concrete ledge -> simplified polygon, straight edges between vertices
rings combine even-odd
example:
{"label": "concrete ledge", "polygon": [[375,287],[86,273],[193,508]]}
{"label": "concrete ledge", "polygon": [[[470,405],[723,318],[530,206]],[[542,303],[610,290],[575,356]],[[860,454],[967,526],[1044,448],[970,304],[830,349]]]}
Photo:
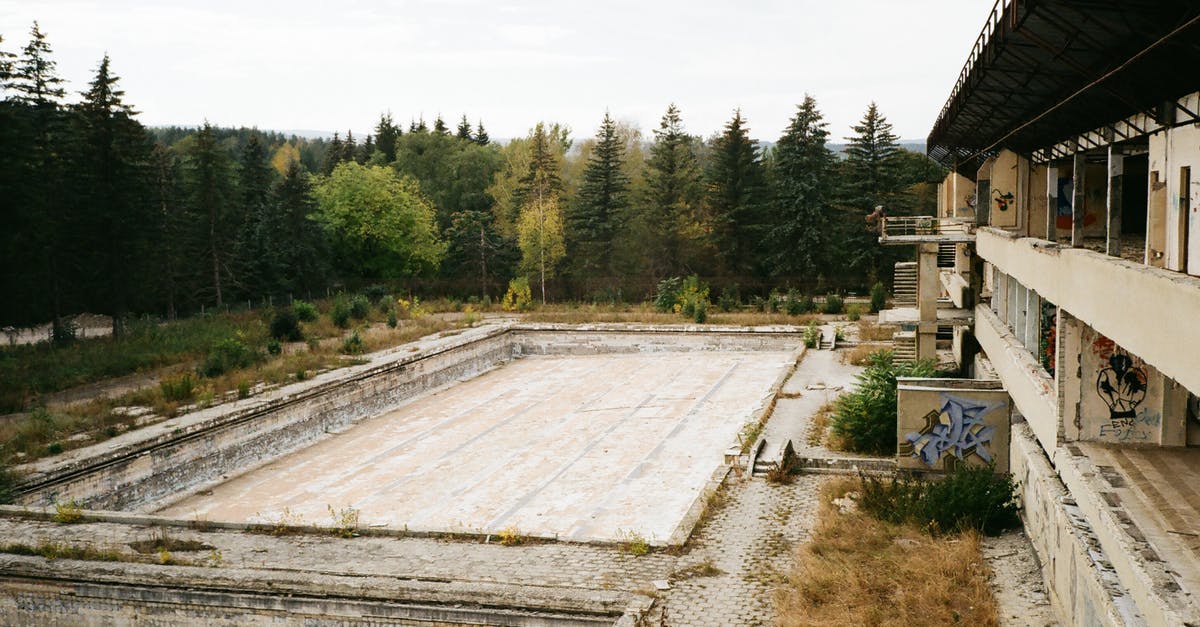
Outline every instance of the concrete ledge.
{"label": "concrete ledge", "polygon": [[873,474],[892,473],[896,472],[896,461],[892,458],[870,458],[812,457],[796,456],[796,463],[802,472],[836,474],[848,474],[855,475],[859,473]]}
{"label": "concrete ledge", "polygon": [[224,623],[264,621],[304,624],[313,616],[353,622],[366,620],[405,624],[610,625],[619,620],[629,625],[650,608],[652,598],[626,592],[479,582],[429,581],[377,576],[351,576],[235,568],[210,569],[197,567],[43,559],[38,557],[0,555],[0,622],[11,624],[66,621],[76,624],[107,624],[137,620],[209,619]]}
{"label": "concrete ledge", "polygon": [[1042,446],[1052,450],[1060,441],[1058,403],[1054,380],[1042,369],[1041,365],[986,305],[978,305],[976,309],[976,319],[975,336],[992,367],[1009,393],[1015,406],[1032,428]]}

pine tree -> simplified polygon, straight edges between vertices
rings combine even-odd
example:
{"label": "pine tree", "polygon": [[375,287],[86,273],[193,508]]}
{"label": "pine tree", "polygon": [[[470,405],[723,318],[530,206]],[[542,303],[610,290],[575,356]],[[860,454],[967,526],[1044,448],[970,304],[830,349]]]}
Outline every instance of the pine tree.
{"label": "pine tree", "polygon": [[342,144],[342,153],[339,160],[342,161],[354,161],[357,153],[357,144],[353,136],[352,131],[348,130],[346,137]]}
{"label": "pine tree", "polygon": [[514,204],[519,208],[530,202],[553,199],[556,203],[562,190],[558,159],[550,144],[551,139],[543,122],[538,122],[530,137],[530,157],[529,168],[514,191]]}
{"label": "pine tree", "polygon": [[846,158],[842,165],[840,197],[841,213],[840,226],[843,248],[840,252],[851,270],[865,274],[867,282],[874,282],[886,274],[886,260],[876,236],[876,229],[866,223],[866,218],[878,206],[885,207],[904,190],[899,175],[898,143],[890,125],[872,101],[860,123],[852,127],[855,134],[847,138]]}
{"label": "pine tree", "polygon": [[361,165],[367,163],[376,151],[376,146],[372,135],[368,134],[363,143],[359,148],[355,157],[355,161]]}
{"label": "pine tree", "polygon": [[[12,78],[15,54],[2,49],[0,49],[0,96],[5,91],[9,89],[9,84]],[[0,44],[3,44],[3,36],[0,34]]]}
{"label": "pine tree", "polygon": [[128,310],[137,279],[150,274],[141,265],[146,246],[145,225],[151,223],[154,215],[148,200],[147,171],[149,149],[144,128],[132,118],[137,113],[123,102],[124,93],[118,86],[119,77],[110,74],[110,59],[106,54],[100,63],[95,77],[77,108],[82,122],[83,154],[79,175],[86,183],[86,192],[80,198],[86,205],[78,213],[88,226],[85,238],[90,244],[83,249],[93,260],[81,259],[82,265],[91,271],[92,279],[87,282],[101,290],[90,298],[94,307],[112,317],[114,337],[123,332],[122,322]]}
{"label": "pine tree", "polygon": [[757,256],[764,231],[762,211],[765,182],[765,170],[755,142],[750,139],[739,109],[715,141],[706,174],[706,205],[719,268],[722,272],[742,274],[756,271],[759,266]]}
{"label": "pine tree", "polygon": [[333,138],[327,145],[321,168],[321,172],[327,176],[331,174],[341,160],[344,152],[343,144],[339,137],[339,133],[335,131]]}
{"label": "pine tree", "polygon": [[678,108],[671,103],[661,121],[659,129],[654,131],[655,141],[650,150],[650,156],[646,164],[647,193],[646,216],[653,241],[652,259],[654,275],[663,276],[682,270],[684,238],[682,234],[685,224],[695,221],[702,190],[700,173],[693,147],[693,139],[685,132]]}
{"label": "pine tree", "polygon": [[396,142],[401,133],[400,128],[395,125],[391,113],[389,112],[380,116],[380,120],[375,129],[376,140],[375,140],[377,148],[382,152],[386,163],[392,163],[396,157]]}
{"label": "pine tree", "polygon": [[159,290],[166,300],[166,315],[169,320],[176,319],[180,305],[180,295],[185,279],[183,270],[189,259],[188,248],[189,231],[188,216],[183,212],[181,186],[178,159],[171,148],[160,142],[155,144],[150,157],[151,181],[151,199],[156,215],[153,223],[156,227],[153,234],[159,245],[153,248],[152,261],[158,266]]}
{"label": "pine tree", "polygon": [[567,217],[566,226],[569,245],[583,275],[588,276],[598,272],[611,276],[614,270],[612,264],[613,240],[628,205],[629,179],[623,170],[624,154],[624,141],[617,133],[616,124],[607,112],[596,137],[596,142],[583,173],[583,179],[573,209]]}
{"label": "pine tree", "polygon": [[467,119],[467,117],[464,113],[461,118],[456,130],[456,137],[460,139],[469,141],[472,140],[471,127]]}
{"label": "pine tree", "polygon": [[228,156],[218,143],[212,126],[207,121],[196,135],[188,155],[186,177],[190,205],[204,231],[205,253],[208,259],[211,282],[209,286],[215,299],[216,307],[222,307],[224,300],[224,289],[223,281],[229,274],[229,260],[233,237],[230,212],[226,203],[230,197]]}
{"label": "pine tree", "polygon": [[309,295],[324,285],[328,264],[328,253],[325,237],[320,225],[311,218],[318,210],[309,175],[300,163],[292,161],[285,174],[273,190],[273,202],[276,206],[279,217],[278,242],[278,263],[287,270],[280,276],[279,289],[280,295],[285,289],[291,296]]}
{"label": "pine tree", "polygon": [[267,159],[267,152],[258,133],[254,132],[250,136],[242,151],[238,167],[237,212],[234,222],[241,226],[237,230],[236,258],[233,265],[238,271],[236,279],[248,296],[260,296],[279,293],[278,289],[281,276],[287,269],[276,256],[281,239],[278,234],[279,220],[277,208],[271,198],[272,170]]}
{"label": "pine tree", "polygon": [[433,130],[435,134],[441,136],[445,136],[449,134],[448,128],[440,114],[436,117],[434,125]]}
{"label": "pine tree", "polygon": [[52,50],[35,20],[30,32],[31,38],[14,66],[10,86],[17,94],[18,101],[35,107],[42,108],[58,103],[64,96],[63,80],[56,75],[56,62],[51,58]]}
{"label": "pine tree", "polygon": [[491,142],[488,134],[484,128],[481,119],[477,124],[476,130],[473,138],[475,142],[480,145],[487,145]]}
{"label": "pine tree", "polygon": [[807,94],[776,146],[772,164],[774,196],[771,204],[770,263],[773,274],[785,276],[808,276],[826,270],[831,261],[828,232],[836,158],[826,147],[829,133],[814,99]]}

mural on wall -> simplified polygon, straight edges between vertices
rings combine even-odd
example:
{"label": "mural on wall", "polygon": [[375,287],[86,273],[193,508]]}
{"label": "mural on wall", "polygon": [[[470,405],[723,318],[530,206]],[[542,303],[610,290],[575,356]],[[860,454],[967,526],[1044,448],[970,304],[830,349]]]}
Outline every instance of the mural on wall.
{"label": "mural on wall", "polygon": [[1149,390],[1149,378],[1144,362],[1122,350],[1109,338],[1099,335],[1091,343],[1091,352],[1097,363],[1097,371],[1095,387],[1097,397],[1107,406],[1107,420],[1101,420],[1097,435],[1102,439],[1124,442],[1150,441],[1154,439],[1162,416],[1148,407],[1146,401]]}
{"label": "mural on wall", "polygon": [[[1072,228],[1073,179],[1069,177],[1059,177],[1057,185],[1058,191],[1056,213],[1056,228],[1067,230]],[[1084,224],[1085,228],[1097,223],[1099,218],[1095,211],[1086,211],[1087,203],[1085,204]]]}
{"label": "mural on wall", "polygon": [[908,454],[932,468],[944,463],[946,470],[952,470],[956,464],[975,455],[985,463],[993,462],[993,452],[988,449],[996,433],[995,427],[985,424],[985,416],[994,410],[1007,406],[1004,402],[982,402],[945,393],[941,393],[941,409],[929,411],[924,417],[925,425],[918,431],[908,433],[900,447],[901,454]]}

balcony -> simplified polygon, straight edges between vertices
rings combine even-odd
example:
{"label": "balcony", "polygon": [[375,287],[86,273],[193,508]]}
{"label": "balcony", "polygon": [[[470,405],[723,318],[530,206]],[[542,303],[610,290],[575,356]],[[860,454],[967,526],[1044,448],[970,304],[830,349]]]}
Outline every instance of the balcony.
{"label": "balcony", "polygon": [[905,245],[925,243],[965,243],[974,241],[975,223],[973,219],[953,218],[942,218],[931,216],[899,216],[895,217],[883,217],[879,224],[879,243],[886,245]]}

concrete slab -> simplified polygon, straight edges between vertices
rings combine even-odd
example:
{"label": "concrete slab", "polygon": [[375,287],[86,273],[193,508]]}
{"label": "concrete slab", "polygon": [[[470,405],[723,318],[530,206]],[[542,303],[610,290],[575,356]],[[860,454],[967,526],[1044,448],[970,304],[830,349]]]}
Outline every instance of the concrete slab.
{"label": "concrete slab", "polygon": [[666,542],[712,474],[743,424],[767,399],[770,386],[792,361],[789,352],[753,352],[633,354],[526,358],[479,377],[414,400],[396,410],[362,422],[344,432],[159,511],[175,518],[272,523],[333,524],[330,509],[357,508],[360,525],[426,531],[471,531],[491,533],[513,528],[524,534],[582,541],[619,540],[630,531],[656,543]]}

